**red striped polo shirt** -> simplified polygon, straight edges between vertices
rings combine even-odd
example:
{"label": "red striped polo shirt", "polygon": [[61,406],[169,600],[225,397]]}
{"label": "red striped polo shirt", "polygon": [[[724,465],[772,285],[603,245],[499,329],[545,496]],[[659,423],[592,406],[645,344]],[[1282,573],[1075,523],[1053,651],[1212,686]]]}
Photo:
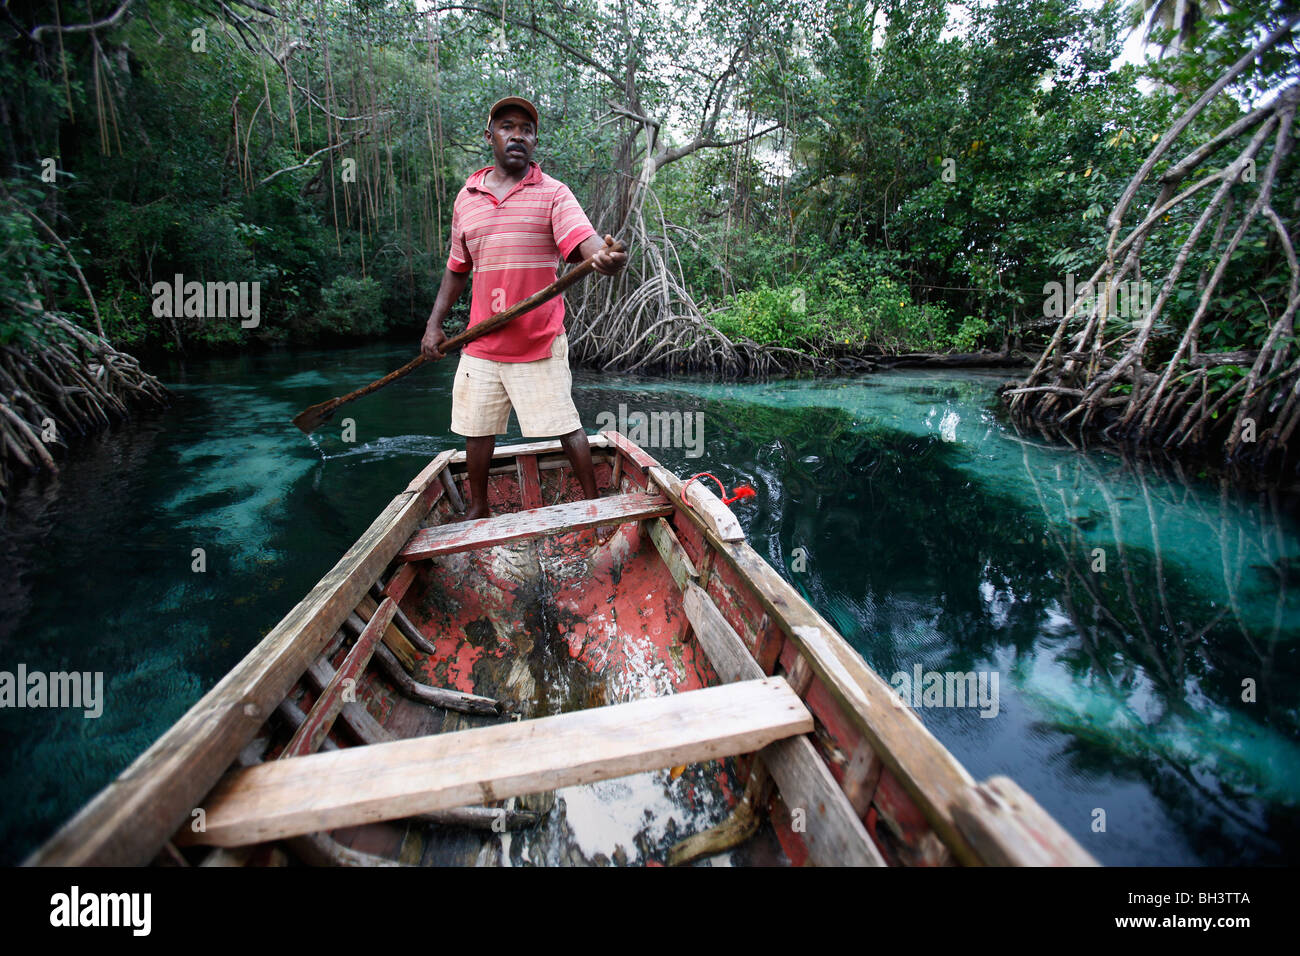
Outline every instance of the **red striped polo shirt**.
{"label": "red striped polo shirt", "polygon": [[[457,196],[453,208],[451,247],[447,268],[456,273],[473,272],[470,327],[535,293],[556,280],[556,267],[578,246],[595,232],[567,185],[543,173],[536,162],[531,162],[528,173],[500,202],[482,183],[491,166],[473,172]],[[472,356],[506,362],[529,362],[549,357],[553,340],[564,330],[564,296],[559,296],[511,321],[506,326],[471,343],[463,351]]]}

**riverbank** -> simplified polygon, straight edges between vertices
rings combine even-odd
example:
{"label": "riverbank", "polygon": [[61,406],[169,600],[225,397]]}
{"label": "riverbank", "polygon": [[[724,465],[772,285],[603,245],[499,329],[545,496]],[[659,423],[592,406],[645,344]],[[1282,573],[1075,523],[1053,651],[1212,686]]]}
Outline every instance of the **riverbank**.
{"label": "riverbank", "polygon": [[144,371],[137,359],[112,347],[106,340],[56,313],[44,313],[30,332],[30,337],[21,343],[0,346],[0,482],[0,511],[5,507],[14,473],[43,471],[53,475],[60,470],[55,456],[68,447],[69,442],[126,420],[134,409],[166,405],[168,392],[158,379]]}

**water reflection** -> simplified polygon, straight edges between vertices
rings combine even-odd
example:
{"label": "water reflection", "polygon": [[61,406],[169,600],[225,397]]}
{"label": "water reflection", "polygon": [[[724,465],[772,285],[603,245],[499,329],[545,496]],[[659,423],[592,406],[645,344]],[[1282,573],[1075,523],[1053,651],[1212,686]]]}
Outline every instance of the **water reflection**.
{"label": "water reflection", "polygon": [[[1046,532],[1063,574],[1059,609],[1071,625],[1052,656],[1073,678],[1068,685],[1040,687],[1034,694],[1057,728],[1082,736],[1104,728],[1106,749],[1130,765],[1195,832],[1196,841],[1218,862],[1285,859],[1293,851],[1295,834],[1290,812],[1300,793],[1300,760],[1293,684],[1297,603],[1288,579],[1295,546],[1281,531],[1289,523],[1276,488],[1242,497],[1223,482],[1216,497],[1176,472],[1136,458],[1122,460],[1123,483],[1087,455],[1074,455],[1044,480],[1030,458],[1031,443],[1023,437],[1025,475],[1035,491]],[[1225,829],[1248,841],[1240,849],[1222,843]],[[1188,548],[1200,552],[1193,573],[1185,560]]]}
{"label": "water reflection", "polygon": [[[1002,695],[996,718],[984,719],[972,708],[922,708],[919,716],[979,779],[1002,772],[1015,778],[1104,863],[1289,863],[1300,848],[1296,809],[1300,796],[1300,616],[1295,579],[1300,562],[1294,499],[1275,491],[1246,492],[1103,450],[1076,450],[1015,430],[996,413],[994,394],[1002,375],[908,372],[854,380],[731,384],[576,375],[576,398],[586,424],[617,408],[704,414],[704,455],[657,447],[653,454],[682,475],[711,470],[729,487],[748,481],[759,493],[736,508],[752,545],[801,590],[877,671],[997,671]],[[18,860],[211,687],[318,579],[435,450],[460,442],[447,431],[451,365],[377,393],[351,409],[358,440],[345,443],[337,421],[308,440],[288,423],[294,412],[400,366],[410,349],[380,346],[344,352],[214,359],[168,377],[187,381],[175,409],[91,445],[54,483],[29,485],[0,537],[0,648],[8,665],[106,671],[106,711],[98,721],[73,720],[59,711],[0,713],[0,860]],[[191,548],[208,547],[207,575],[190,573]],[[1106,832],[1092,830],[1097,809],[1106,811]],[[1242,699],[1246,680],[1254,680],[1255,701]]]}
{"label": "water reflection", "polygon": [[[751,479],[760,495],[739,514],[752,543],[843,633],[882,676],[911,671],[998,672],[1003,696],[997,718],[983,720],[973,708],[922,708],[920,717],[978,778],[1005,772],[1018,780],[1103,862],[1141,864],[1285,862],[1300,844],[1294,820],[1300,787],[1296,638],[1300,633],[1300,609],[1291,580],[1299,552],[1291,498],[1275,490],[1246,493],[1109,451],[1073,449],[1020,434],[994,412],[992,376],[918,375],[853,383],[781,383],[769,386],[663,385],[637,398],[641,404],[705,409],[707,453],[701,464],[669,461],[674,467],[709,468],[727,483]],[[1106,831],[1093,830],[1104,810]]]}

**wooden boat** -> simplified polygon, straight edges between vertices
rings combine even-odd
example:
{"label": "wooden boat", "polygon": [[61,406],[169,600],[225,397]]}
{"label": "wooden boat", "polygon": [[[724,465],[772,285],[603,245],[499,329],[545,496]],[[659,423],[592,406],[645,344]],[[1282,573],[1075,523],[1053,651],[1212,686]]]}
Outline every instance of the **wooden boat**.
{"label": "wooden boat", "polygon": [[[491,519],[464,521],[464,452],[442,452],[399,493],[330,572],[222,681],[28,860],[28,864],[208,864],[682,863],[727,850],[732,862],[849,865],[1090,865],[1096,863],[1033,799],[1005,777],[978,784],[896,694],[747,542],[731,510],[698,481],[686,483],[617,432],[591,438],[601,498],[585,501],[558,441],[498,448],[490,472]],[[613,850],[587,851],[577,831],[611,822],[631,830]]]}

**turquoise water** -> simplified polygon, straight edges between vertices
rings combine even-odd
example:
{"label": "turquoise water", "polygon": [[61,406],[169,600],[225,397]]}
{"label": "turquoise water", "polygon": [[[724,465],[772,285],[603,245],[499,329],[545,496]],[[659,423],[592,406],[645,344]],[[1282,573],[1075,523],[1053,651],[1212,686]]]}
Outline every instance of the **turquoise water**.
{"label": "turquoise water", "polygon": [[[647,449],[680,474],[710,470],[730,486],[748,480],[760,494],[736,507],[750,540],[884,676],[913,670],[997,673],[998,715],[983,719],[974,707],[920,707],[919,716],[979,780],[998,773],[1014,777],[1101,861],[1110,864],[1244,864],[1293,862],[1300,842],[1295,813],[1300,794],[1298,530],[1294,500],[1280,493],[1240,493],[1096,451],[1082,452],[1014,431],[997,412],[994,391],[1004,373],[902,372],[851,380],[727,385],[576,373],[575,398],[590,430],[600,414],[677,412],[702,415],[703,454],[684,446]],[[0,709],[0,863],[19,860],[162,732],[240,659],[319,578],[428,458],[457,439],[448,432],[451,365],[435,366],[350,407],[309,440],[288,422],[301,408],[376,378],[408,359],[407,348],[378,347],[210,360],[165,372],[176,406],[88,444],[59,478],[25,488],[0,530],[0,667],[105,672],[104,714],[95,720],[69,710]],[[354,420],[355,441],[342,440],[347,418]],[[193,570],[199,547],[207,570]]]}

